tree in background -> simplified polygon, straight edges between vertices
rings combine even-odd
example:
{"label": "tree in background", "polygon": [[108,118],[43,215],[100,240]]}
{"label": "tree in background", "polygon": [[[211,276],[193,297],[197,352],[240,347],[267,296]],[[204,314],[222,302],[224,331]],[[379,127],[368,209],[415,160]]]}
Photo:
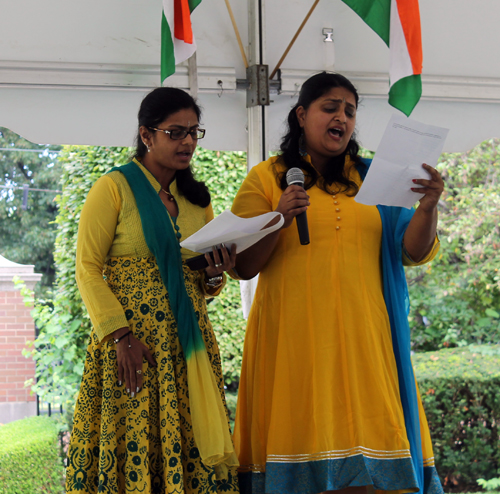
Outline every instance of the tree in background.
{"label": "tree in background", "polygon": [[500,339],[500,266],[498,255],[500,247],[500,199],[499,195],[500,179],[500,139],[492,139],[482,143],[467,153],[442,154],[438,167],[445,181],[445,191],[439,206],[439,234],[441,242],[441,249],[436,259],[428,265],[407,270],[412,308],[410,319],[414,349],[418,351],[435,350],[443,347],[463,346],[473,343],[498,343]]}
{"label": "tree in background", "polygon": [[[52,286],[55,275],[53,255],[56,228],[54,223],[57,213],[57,204],[54,200],[56,196],[61,172],[61,165],[56,159],[60,146],[39,145],[32,143],[7,129],[0,127],[0,254],[13,262],[35,265],[35,272],[43,274],[41,287],[44,291]],[[26,185],[31,189],[47,189],[53,192],[29,191],[23,208],[23,190],[17,189]]]}

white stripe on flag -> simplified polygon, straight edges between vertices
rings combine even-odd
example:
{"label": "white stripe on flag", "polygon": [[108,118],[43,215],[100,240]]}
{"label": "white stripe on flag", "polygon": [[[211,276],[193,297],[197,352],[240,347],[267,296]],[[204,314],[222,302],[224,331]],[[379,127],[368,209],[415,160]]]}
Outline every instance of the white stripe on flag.
{"label": "white stripe on flag", "polygon": [[170,28],[171,35],[174,48],[174,56],[176,65],[188,59],[196,50],[196,44],[195,37],[193,32],[193,44],[186,43],[182,40],[178,40],[174,35],[175,26],[174,17],[174,0],[163,0],[163,8],[164,14]]}
{"label": "white stripe on flag", "polygon": [[396,0],[391,0],[391,11],[390,34],[390,69],[389,73],[391,86],[401,79],[405,77],[413,75],[413,69],[404,33],[399,14]]}
{"label": "white stripe on flag", "polygon": [[196,50],[196,43],[195,38],[193,33],[193,43],[189,44],[174,38],[174,53],[176,64],[180,63],[186,60],[191,57]]}

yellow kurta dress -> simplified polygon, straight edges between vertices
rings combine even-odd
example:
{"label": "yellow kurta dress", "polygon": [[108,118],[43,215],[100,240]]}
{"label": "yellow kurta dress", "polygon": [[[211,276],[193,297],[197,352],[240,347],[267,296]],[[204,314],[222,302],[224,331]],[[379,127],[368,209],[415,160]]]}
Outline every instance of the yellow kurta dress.
{"label": "yellow kurta dress", "polygon": [[[225,475],[202,464],[194,438],[189,405],[186,365],[166,289],[161,279],[156,261],[147,247],[135,198],[122,172],[114,171],[100,178],[90,192],[82,211],[78,235],[76,276],[80,290],[93,324],[81,387],[76,406],[69,450],[66,488],[68,493],[140,493],[144,494],[238,492],[236,469],[231,467]],[[135,336],[149,348],[157,363],[156,369],[143,360],[143,388],[133,398],[118,381],[115,344],[110,334],[123,326],[129,326]],[[196,312],[214,374],[225,406],[219,350],[207,313],[205,299],[207,292],[200,273],[194,272],[183,266],[186,288]],[[177,201],[179,215],[172,221],[182,240],[197,231],[213,218],[212,207],[202,208],[191,203],[179,193],[174,180],[169,189]],[[160,184],[140,163],[136,162],[156,191],[160,192]],[[194,256],[193,252],[182,249],[182,259]]]}
{"label": "yellow kurta dress", "polygon": [[[331,195],[315,186],[308,190],[310,205],[307,211],[311,244],[300,245],[295,223],[280,232],[278,243],[260,275],[247,327],[239,392],[234,438],[240,465],[240,488],[242,492],[308,494],[359,485],[374,485],[376,489],[416,491],[409,446],[399,394],[398,375],[392,347],[391,330],[383,293],[381,263],[382,222],[377,207],[360,204],[344,193]],[[234,201],[232,212],[239,216],[251,217],[275,210],[282,193],[275,176],[276,157],[253,167]],[[427,423],[420,405],[424,466],[433,467],[432,449]],[[351,166],[351,178],[361,183],[359,173]],[[437,241],[432,252],[422,263],[432,259],[438,250]],[[436,476],[431,474],[437,492]]]}

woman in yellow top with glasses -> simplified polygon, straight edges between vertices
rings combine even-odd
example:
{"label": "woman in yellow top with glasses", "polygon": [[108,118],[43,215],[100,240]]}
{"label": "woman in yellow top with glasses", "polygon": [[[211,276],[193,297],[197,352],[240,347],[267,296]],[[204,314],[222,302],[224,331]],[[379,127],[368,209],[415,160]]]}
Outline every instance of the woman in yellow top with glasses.
{"label": "woman in yellow top with glasses", "polygon": [[200,109],[190,95],[176,88],[158,88],[147,95],[141,104],[138,117],[137,149],[133,160],[100,178],[90,192],[82,211],[78,234],[76,273],[77,282],[93,324],[81,387],[76,406],[69,451],[66,487],[68,493],[237,493],[236,460],[229,430],[218,347],[206,310],[205,296],[217,296],[224,284],[223,272],[234,267],[235,253],[222,248],[222,257],[215,251],[213,260],[207,255],[208,267],[202,271],[190,271],[182,262],[195,254],[180,247],[179,242],[204,226],[213,216],[209,193],[205,185],[193,177],[190,164],[197,142],[206,132],[199,128]]}

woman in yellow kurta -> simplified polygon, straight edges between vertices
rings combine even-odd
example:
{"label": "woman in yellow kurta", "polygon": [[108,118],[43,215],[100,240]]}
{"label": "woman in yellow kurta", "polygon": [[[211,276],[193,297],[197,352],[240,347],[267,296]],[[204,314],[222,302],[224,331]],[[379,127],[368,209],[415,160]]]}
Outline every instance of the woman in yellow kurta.
{"label": "woman in yellow kurta", "polygon": [[195,180],[190,170],[190,163],[197,141],[206,132],[199,128],[200,109],[186,92],[172,88],[158,88],[145,97],[140,107],[136,157],[132,162],[101,177],[90,191],[83,209],[78,232],[76,278],[93,325],[81,387],[77,403],[69,451],[66,488],[68,493],[190,493],[237,492],[236,459],[231,441],[225,405],[219,351],[207,314],[205,296],[217,296],[223,286],[223,272],[234,267],[235,253],[222,248],[222,257],[215,251],[213,260],[207,255],[208,268],[199,272],[191,271],[181,262],[195,254],[180,248],[179,242],[197,231],[213,218],[209,192],[204,184]]}
{"label": "woman in yellow kurta", "polygon": [[[258,284],[247,327],[234,437],[240,464],[240,488],[242,492],[312,494],[332,490],[363,493],[369,490],[438,493],[443,490],[434,468],[429,432],[411,368],[403,264],[414,265],[430,261],[439,248],[436,238],[436,205],[444,186],[438,172],[425,165],[431,179],[414,181],[424,195],[416,212],[399,208],[367,206],[355,202],[355,196],[370,163],[358,157],[359,148],[353,136],[359,95],[349,81],[339,74],[321,73],[304,82],[298,102],[288,116],[289,131],[282,140],[281,154],[252,168],[234,201],[233,212],[245,218],[277,210],[285,216],[285,226],[237,256],[236,271],[245,280],[260,272]],[[293,217],[307,210],[311,244],[301,246]],[[294,166],[304,170],[306,191],[298,185],[286,186],[286,172]]]}

